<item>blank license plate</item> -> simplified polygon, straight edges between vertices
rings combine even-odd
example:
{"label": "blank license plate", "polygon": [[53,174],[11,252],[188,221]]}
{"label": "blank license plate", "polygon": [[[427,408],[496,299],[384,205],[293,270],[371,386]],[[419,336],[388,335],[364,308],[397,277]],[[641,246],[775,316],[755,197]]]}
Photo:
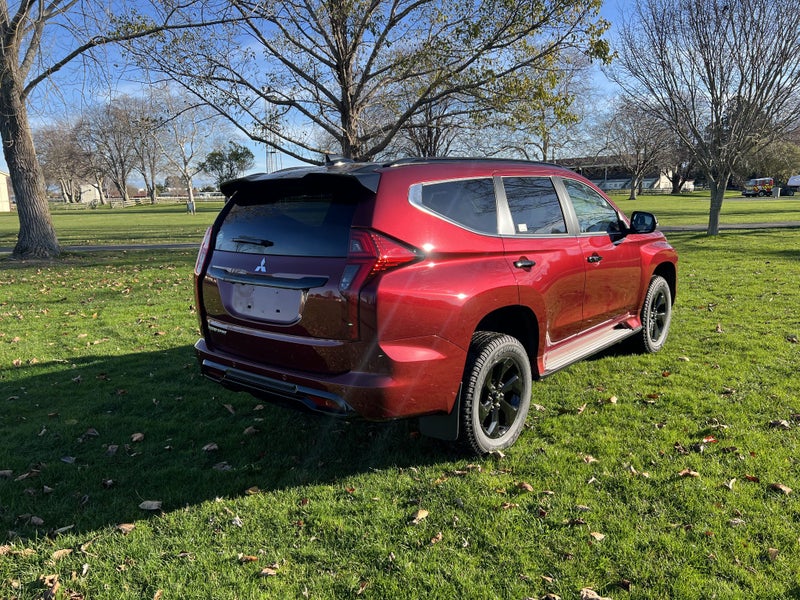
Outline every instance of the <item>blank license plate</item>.
{"label": "blank license plate", "polygon": [[240,284],[233,284],[233,308],[239,315],[250,318],[286,324],[295,322],[299,320],[303,297],[303,290],[298,290]]}

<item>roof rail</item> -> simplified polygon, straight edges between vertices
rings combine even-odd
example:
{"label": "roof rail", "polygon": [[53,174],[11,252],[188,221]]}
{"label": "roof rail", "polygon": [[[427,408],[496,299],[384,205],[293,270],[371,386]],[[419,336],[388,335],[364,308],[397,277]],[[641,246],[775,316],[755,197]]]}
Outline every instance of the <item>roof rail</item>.
{"label": "roof rail", "polygon": [[512,164],[522,164],[529,165],[533,164],[564,168],[556,164],[540,161],[534,161],[523,159],[506,158],[496,157],[409,157],[386,162],[382,166],[387,167],[391,167],[415,164],[421,164],[443,162],[496,162]]}

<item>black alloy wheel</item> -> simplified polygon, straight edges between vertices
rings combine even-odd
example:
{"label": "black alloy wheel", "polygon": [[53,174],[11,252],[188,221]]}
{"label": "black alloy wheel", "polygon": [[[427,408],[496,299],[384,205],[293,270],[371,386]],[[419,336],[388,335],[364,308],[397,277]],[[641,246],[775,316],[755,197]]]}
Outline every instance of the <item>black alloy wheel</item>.
{"label": "black alloy wheel", "polygon": [[529,359],[524,348],[516,338],[503,334],[488,332],[477,332],[473,337],[464,378],[464,395],[462,399],[462,436],[465,443],[478,454],[484,454],[511,446],[518,437],[524,426],[530,404],[531,390],[531,369]]}
{"label": "black alloy wheel", "polygon": [[658,352],[663,346],[667,338],[671,321],[672,311],[672,298],[670,286],[662,276],[654,275],[651,279],[641,312],[642,330],[640,336],[641,347],[644,352],[651,353]]}

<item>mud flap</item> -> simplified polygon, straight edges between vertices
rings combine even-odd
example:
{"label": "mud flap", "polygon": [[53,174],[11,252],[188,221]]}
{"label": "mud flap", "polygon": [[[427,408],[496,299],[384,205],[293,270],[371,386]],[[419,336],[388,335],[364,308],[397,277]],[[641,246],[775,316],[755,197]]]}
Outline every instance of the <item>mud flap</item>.
{"label": "mud flap", "polygon": [[450,413],[445,415],[440,414],[423,416],[418,418],[420,433],[428,437],[449,441],[454,441],[459,438],[460,428],[461,406],[461,395],[462,387],[460,383],[457,396],[452,409]]}

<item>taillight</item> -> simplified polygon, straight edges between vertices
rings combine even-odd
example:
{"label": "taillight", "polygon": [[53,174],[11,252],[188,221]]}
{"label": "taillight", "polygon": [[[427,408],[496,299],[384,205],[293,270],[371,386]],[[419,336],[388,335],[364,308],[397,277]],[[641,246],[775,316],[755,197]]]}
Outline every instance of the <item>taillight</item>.
{"label": "taillight", "polygon": [[205,235],[200,247],[196,261],[194,272],[196,276],[200,275],[204,266],[210,245],[212,233],[212,229],[209,227],[206,231]]}
{"label": "taillight", "polygon": [[353,229],[350,236],[347,260],[339,286],[341,293],[347,300],[345,307],[345,317],[349,327],[350,339],[356,340],[359,336],[359,292],[366,283],[379,274],[417,260],[420,256],[416,250],[397,241],[376,232],[364,229]]}
{"label": "taillight", "polygon": [[354,229],[351,233],[349,244],[347,262],[339,285],[340,291],[357,291],[368,281],[378,274],[387,271],[416,260],[419,256],[415,250],[394,240],[373,231]]}

